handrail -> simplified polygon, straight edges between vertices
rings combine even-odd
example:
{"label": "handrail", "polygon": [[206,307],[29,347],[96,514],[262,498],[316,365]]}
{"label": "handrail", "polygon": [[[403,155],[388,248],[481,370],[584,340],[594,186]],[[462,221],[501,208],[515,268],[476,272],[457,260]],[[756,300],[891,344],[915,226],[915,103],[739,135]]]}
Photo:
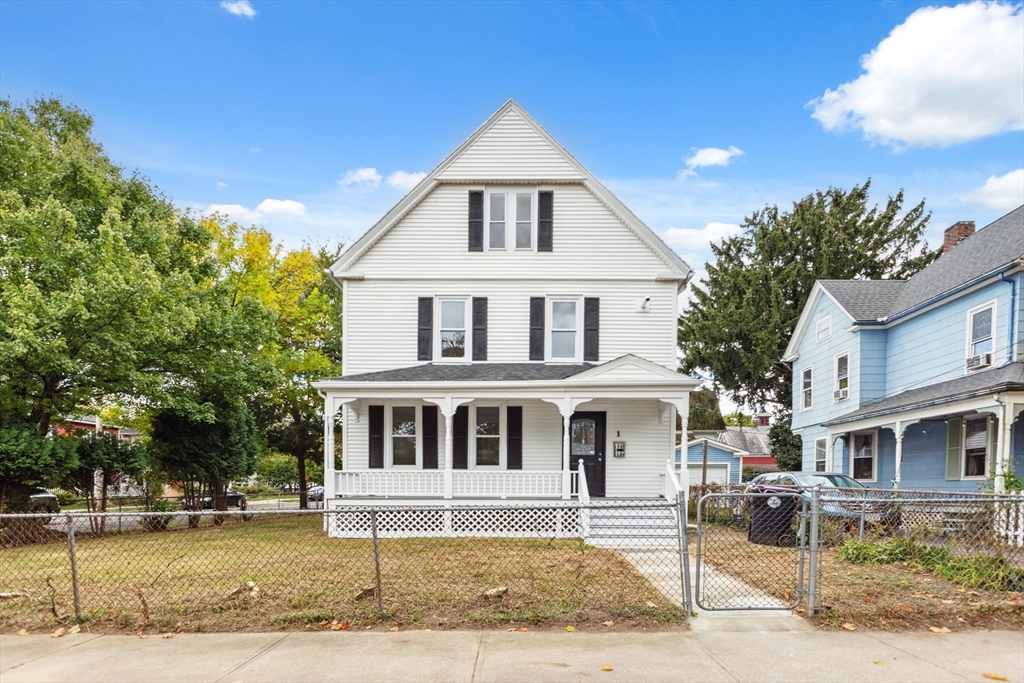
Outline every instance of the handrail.
{"label": "handrail", "polygon": [[581,504],[590,504],[590,497],[584,469],[584,462],[582,459],[578,461],[578,499]]}
{"label": "handrail", "polygon": [[[677,472],[673,459],[668,459],[666,465],[664,495],[666,501],[681,504],[684,516],[688,514],[689,470],[684,466]],[[681,522],[686,523],[684,518]],[[686,482],[680,481],[683,478]]]}

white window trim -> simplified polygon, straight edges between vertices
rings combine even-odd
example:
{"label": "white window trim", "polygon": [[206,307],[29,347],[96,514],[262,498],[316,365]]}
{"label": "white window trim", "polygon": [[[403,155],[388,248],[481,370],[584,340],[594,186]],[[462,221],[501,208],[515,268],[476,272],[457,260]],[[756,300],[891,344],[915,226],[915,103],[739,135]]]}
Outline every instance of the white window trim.
{"label": "white window trim", "polygon": [[[584,309],[584,298],[580,296],[552,296],[546,296],[545,325],[545,361],[556,363],[583,363]],[[552,322],[553,306],[554,302],[574,302],[576,306],[576,323],[575,354],[573,358],[552,358],[552,335],[554,331]]]}
{"label": "white window trim", "polygon": [[[472,361],[472,312],[471,297],[462,295],[439,295],[434,298],[434,323],[433,336],[434,362],[451,363],[467,363]],[[463,357],[442,357],[441,334],[442,327],[441,310],[441,301],[460,301],[464,303],[465,316],[464,320],[465,328],[465,352]]]}
{"label": "white window trim", "polygon": [[[469,469],[478,469],[482,471],[498,471],[507,469],[507,413],[505,404],[490,402],[484,402],[479,404],[475,403],[469,406],[469,428],[468,461],[467,465]],[[499,411],[499,464],[495,466],[480,466],[476,464],[477,446],[476,426],[477,422],[477,411],[478,407],[497,407]]]}
{"label": "white window trim", "polygon": [[[417,470],[422,469],[423,456],[422,451],[422,406],[406,401],[385,401],[385,464],[387,469],[404,470]],[[416,465],[395,465],[393,459],[393,407],[414,407],[416,412],[416,432],[415,436],[416,446]]]}
{"label": "white window trim", "polygon": [[[856,481],[864,483],[877,483],[877,479],[879,458],[879,451],[878,430],[861,430],[863,431],[853,432],[850,437],[849,456],[849,476]],[[866,435],[868,434],[872,435],[872,477],[869,479],[857,479],[854,475],[854,462],[856,455],[855,447],[856,443],[856,437],[860,435]]]}
{"label": "white window trim", "polygon": [[992,308],[992,345],[993,363],[991,367],[995,366],[995,356],[997,349],[996,338],[997,340],[997,299],[992,300],[970,309],[966,312],[965,337],[965,359],[964,374],[977,371],[966,369],[966,360],[974,355],[972,352],[972,319],[974,314],[988,308]]}
{"label": "white window trim", "polygon": [[847,385],[848,393],[852,388],[852,375],[850,361],[850,351],[848,349],[834,355],[833,361],[833,372],[834,384],[833,403],[849,400],[849,392],[847,399],[835,399],[835,392],[839,390],[838,361],[844,355],[847,359]]}
{"label": "white window trim", "polygon": [[[493,186],[484,188],[484,251],[500,253],[505,252],[536,252],[537,248],[538,218],[538,188],[534,186]],[[516,193],[521,194],[531,193],[531,246],[527,248],[516,247],[516,232],[515,197]],[[505,193],[505,247],[492,249],[490,245],[490,202],[492,193]]]}
{"label": "white window trim", "polygon": [[[817,463],[819,462],[823,463],[824,469],[820,471],[828,472],[828,439],[826,437],[815,439],[814,444],[815,451],[814,454],[814,471],[817,471]],[[823,444],[823,456],[821,460],[818,460],[817,455],[817,448],[819,443]]]}
{"label": "white window trim", "polygon": [[[816,343],[819,343],[830,338],[832,334],[832,317],[830,313],[816,323],[815,336]],[[823,325],[827,324],[827,332],[823,337],[822,335],[822,330],[826,329]]]}
{"label": "white window trim", "polygon": [[[993,427],[992,420],[990,415],[971,415],[962,419],[959,474],[960,481],[986,480],[989,475],[988,469],[990,459],[993,455],[989,451],[991,448],[991,439],[992,435],[991,431]],[[966,471],[966,450],[967,422],[980,420],[984,419],[986,423],[985,444],[985,453],[983,475],[968,476],[963,473]]]}
{"label": "white window trim", "polygon": [[[814,396],[813,384],[814,380],[813,365],[801,369],[799,385],[799,403],[801,412],[808,411],[813,409],[813,394]],[[804,397],[805,390],[804,387],[804,376],[807,372],[811,372],[811,386],[810,390],[811,394],[811,404],[805,406]]]}

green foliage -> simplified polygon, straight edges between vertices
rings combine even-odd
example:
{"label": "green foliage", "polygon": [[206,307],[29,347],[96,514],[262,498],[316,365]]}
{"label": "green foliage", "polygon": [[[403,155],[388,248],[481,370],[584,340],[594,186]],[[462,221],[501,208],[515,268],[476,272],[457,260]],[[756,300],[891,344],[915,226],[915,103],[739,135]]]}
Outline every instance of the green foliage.
{"label": "green foliage", "polygon": [[32,425],[25,423],[0,422],[0,511],[7,512],[27,511],[29,507],[28,487],[32,485],[50,485],[58,483],[60,474],[77,464],[75,439],[63,437],[44,438],[39,435]]}
{"label": "green foliage", "polygon": [[768,436],[772,454],[776,459],[777,465],[781,471],[800,471],[802,467],[802,439],[791,431],[791,413],[785,410],[776,413],[775,418],[769,429]]}
{"label": "green foliage", "polygon": [[744,427],[755,427],[756,424],[752,415],[745,414],[741,411],[736,411],[723,417],[724,421],[727,426]]}
{"label": "green foliage", "polygon": [[[147,467],[146,448],[141,442],[128,442],[106,432],[86,432],[77,438],[77,447],[78,465],[68,471],[64,484],[84,497],[90,510],[106,511],[106,488],[112,483],[114,475],[119,472],[136,478]],[[95,488],[99,483],[101,494],[98,503],[94,500]]]}
{"label": "green foliage", "polygon": [[277,487],[298,482],[298,473],[296,459],[284,453],[270,451],[262,454],[257,461],[256,473],[260,479],[273,487]]}
{"label": "green foliage", "polygon": [[814,193],[796,202],[788,213],[770,205],[746,218],[743,233],[711,246],[716,262],[707,264],[708,280],[694,287],[694,298],[689,310],[679,318],[678,342],[684,353],[682,371],[710,370],[716,383],[738,404],[762,406],[770,402],[791,407],[791,369],[781,360],[814,282],[819,279],[905,279],[938,256],[921,241],[930,218],[922,202],[906,210],[902,192],[888,199],[882,208],[869,206],[870,181],[846,191],[837,187]]}
{"label": "green foliage", "polygon": [[721,413],[718,394],[711,388],[702,388],[690,393],[687,430],[725,430],[726,424]]}
{"label": "green foliage", "polygon": [[1005,558],[985,555],[967,556],[953,556],[947,548],[922,544],[910,538],[889,538],[877,543],[854,540],[849,540],[839,548],[839,559],[853,563],[871,566],[896,563],[912,563],[964,587],[980,588],[1001,591],[1024,591],[1024,569],[1017,568]]}

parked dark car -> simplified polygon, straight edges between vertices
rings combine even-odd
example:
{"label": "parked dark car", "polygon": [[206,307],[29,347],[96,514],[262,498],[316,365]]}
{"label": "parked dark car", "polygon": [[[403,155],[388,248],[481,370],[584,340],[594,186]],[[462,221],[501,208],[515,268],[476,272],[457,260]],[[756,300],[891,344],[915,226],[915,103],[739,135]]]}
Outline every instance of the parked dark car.
{"label": "parked dark car", "polygon": [[[212,509],[213,505],[213,498],[208,492],[198,498],[198,507],[194,499],[189,497],[183,498],[181,503],[182,509]],[[243,510],[246,506],[246,497],[244,493],[234,490],[229,489],[226,493],[226,501],[227,507],[236,507]]]}
{"label": "parked dark car", "polygon": [[59,501],[56,495],[41,488],[32,488],[30,491],[30,511],[34,513],[51,513],[55,514],[60,512],[60,506]]}
{"label": "parked dark car", "polygon": [[868,523],[880,523],[887,526],[898,526],[899,513],[892,502],[873,496],[874,491],[845,474],[829,472],[774,472],[758,475],[747,486],[747,492],[796,492],[810,504],[811,498],[810,489],[821,486],[820,511],[823,516],[848,522],[853,525],[862,518]]}
{"label": "parked dark car", "polygon": [[311,487],[307,490],[307,500],[313,502],[322,502],[324,498],[324,487],[320,485],[315,486]]}

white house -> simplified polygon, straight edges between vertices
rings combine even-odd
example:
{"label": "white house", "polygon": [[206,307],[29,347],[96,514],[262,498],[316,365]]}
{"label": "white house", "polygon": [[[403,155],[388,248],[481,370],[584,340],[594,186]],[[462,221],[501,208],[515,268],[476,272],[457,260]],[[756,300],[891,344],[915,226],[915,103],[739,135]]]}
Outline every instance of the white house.
{"label": "white house", "polygon": [[[315,383],[325,400],[325,507],[332,508],[365,502],[439,504],[566,500],[579,494],[578,465],[585,471],[585,496],[650,499],[662,494],[676,442],[676,412],[682,413],[685,434],[689,392],[700,382],[675,371],[677,298],[691,277],[692,269],[511,99],[346,251],[328,271],[343,291],[344,375]],[[341,435],[335,435],[333,414],[340,412]]]}

